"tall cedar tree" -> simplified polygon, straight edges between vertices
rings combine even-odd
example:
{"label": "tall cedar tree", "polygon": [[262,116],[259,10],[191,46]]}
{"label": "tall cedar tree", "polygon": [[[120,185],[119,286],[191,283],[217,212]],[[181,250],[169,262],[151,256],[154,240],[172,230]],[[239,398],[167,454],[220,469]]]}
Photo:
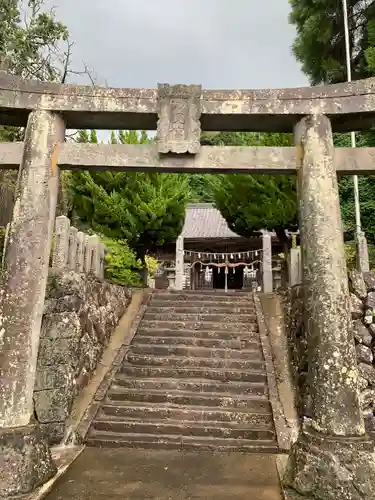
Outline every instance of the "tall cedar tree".
{"label": "tall cedar tree", "polygon": [[[343,13],[341,1],[321,0],[312,2],[308,0],[290,0],[292,11],[290,15],[290,21],[297,28],[297,35],[293,45],[293,51],[303,70],[313,85],[343,82],[347,80]],[[375,75],[375,2],[371,0],[348,0],[348,15],[353,79],[364,78]],[[359,176],[359,183],[361,218],[362,226],[370,243],[375,243],[375,176]],[[354,237],[355,223],[353,180],[351,176],[341,178],[339,183],[342,215],[344,224],[349,236]],[[375,147],[375,130],[371,130],[357,134],[357,147]],[[334,138],[336,147],[350,147],[350,137],[346,134],[335,134]]]}
{"label": "tall cedar tree", "polygon": [[[130,248],[134,250],[137,256],[145,266],[145,256],[163,245],[174,242],[182,230],[189,193],[188,179],[185,175],[135,172],[124,172],[116,173],[107,171],[95,173],[85,172],[72,173],[70,185],[73,196],[73,210],[82,222],[88,224],[92,229],[113,239],[126,240]],[[149,142],[146,132],[139,133],[135,131],[120,131],[117,135],[112,133],[110,143],[143,144]],[[81,130],[79,137],[80,142],[97,142],[97,137]]]}

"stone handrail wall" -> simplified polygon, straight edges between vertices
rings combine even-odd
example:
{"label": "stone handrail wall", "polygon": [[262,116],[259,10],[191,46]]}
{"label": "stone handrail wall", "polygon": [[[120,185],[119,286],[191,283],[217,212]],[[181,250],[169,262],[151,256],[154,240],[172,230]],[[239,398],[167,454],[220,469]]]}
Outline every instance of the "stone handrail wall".
{"label": "stone handrail wall", "polygon": [[58,216],[55,222],[55,235],[52,253],[52,268],[61,270],[65,269],[75,271],[79,273],[92,273],[99,278],[104,278],[104,264],[106,248],[97,235],[89,235],[76,229],[75,227],[71,226],[70,220],[65,216]]}
{"label": "stone handrail wall", "polygon": [[96,277],[92,273],[88,275],[67,270],[50,269],[42,324],[34,392],[34,403],[35,413],[44,434],[51,445],[61,443],[67,430],[67,424],[75,398],[90,380],[118,322],[130,302],[132,294],[131,289],[109,283]]}

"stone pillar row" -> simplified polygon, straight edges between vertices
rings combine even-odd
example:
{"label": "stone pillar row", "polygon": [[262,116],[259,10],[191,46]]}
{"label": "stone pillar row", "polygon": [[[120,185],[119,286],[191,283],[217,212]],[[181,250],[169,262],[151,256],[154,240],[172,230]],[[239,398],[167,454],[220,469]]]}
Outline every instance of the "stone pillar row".
{"label": "stone pillar row", "polygon": [[60,216],[56,218],[55,227],[55,237],[52,255],[52,267],[58,269],[69,269],[81,273],[93,273],[96,277],[104,278],[104,263],[106,248],[97,235],[88,235],[79,231],[70,225],[70,220],[65,216]]}

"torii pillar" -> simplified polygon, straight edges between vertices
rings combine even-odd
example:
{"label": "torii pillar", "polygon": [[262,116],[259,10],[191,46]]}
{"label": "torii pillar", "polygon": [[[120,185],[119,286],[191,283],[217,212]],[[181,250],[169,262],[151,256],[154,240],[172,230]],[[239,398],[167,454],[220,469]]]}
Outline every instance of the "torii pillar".
{"label": "torii pillar", "polygon": [[358,371],[353,332],[337,179],[333,161],[334,148],[330,120],[324,115],[312,115],[302,119],[295,129],[301,241],[303,273],[304,321],[308,347],[308,365],[312,402],[311,419],[305,419],[299,438],[292,448],[283,483],[305,497],[320,500],[375,500],[375,464],[372,441],[366,436],[358,392]]}

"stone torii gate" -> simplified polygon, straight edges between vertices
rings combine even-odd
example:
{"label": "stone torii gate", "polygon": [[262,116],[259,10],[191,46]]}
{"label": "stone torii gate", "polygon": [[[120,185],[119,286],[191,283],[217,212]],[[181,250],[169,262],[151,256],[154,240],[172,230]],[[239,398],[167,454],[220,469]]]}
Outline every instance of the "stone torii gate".
{"label": "stone torii gate", "polygon": [[[130,171],[298,174],[300,226],[303,260],[303,281],[310,359],[313,408],[311,421],[306,423],[291,451],[284,483],[305,496],[323,499],[375,499],[375,469],[372,444],[366,435],[357,390],[358,373],[351,322],[349,297],[336,174],[369,174],[375,171],[375,149],[333,149],[332,130],[343,132],[368,128],[375,124],[375,79],[315,88],[234,91],[202,90],[199,85],[159,85],[157,89],[112,89],[42,83],[24,80],[0,73],[0,125],[26,126],[25,144],[0,144],[0,168],[19,169],[15,208],[9,234],[0,308],[0,468],[0,494],[9,495],[30,491],[53,475],[54,469],[49,451],[33,418],[33,394],[39,339],[58,186],[58,169],[76,169]],[[200,147],[200,131],[267,131],[295,133],[296,148]],[[64,143],[65,128],[124,129],[157,130],[157,142],[151,145],[110,145]]]}

